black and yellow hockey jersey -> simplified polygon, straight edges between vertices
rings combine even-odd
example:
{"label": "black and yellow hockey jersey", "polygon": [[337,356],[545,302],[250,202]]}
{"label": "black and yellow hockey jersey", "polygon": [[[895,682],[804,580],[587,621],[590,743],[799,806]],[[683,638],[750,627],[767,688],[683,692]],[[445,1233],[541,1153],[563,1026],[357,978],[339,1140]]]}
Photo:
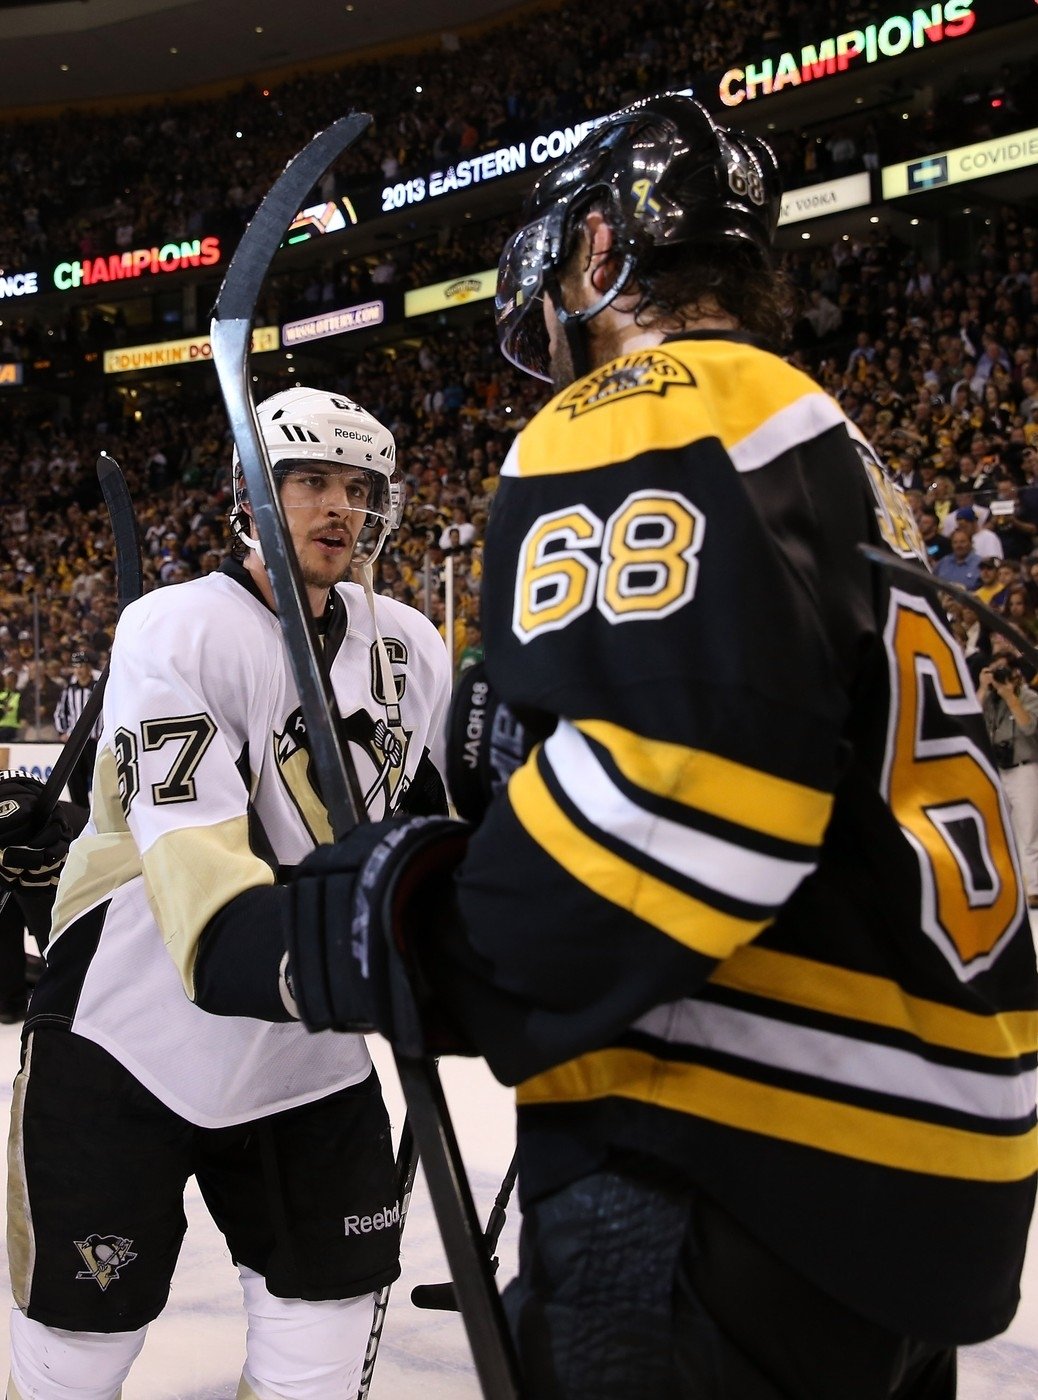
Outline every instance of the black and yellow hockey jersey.
{"label": "black and yellow hockey jersey", "polygon": [[1004,1328],[1015,1309],[1035,1180],[1036,967],[1018,860],[971,680],[939,606],[864,559],[858,543],[885,544],[908,559],[919,545],[907,507],[837,404],[804,375],[741,334],[681,335],[608,364],[556,396],[520,435],[506,462],[487,537],[484,616],[489,676],[504,699],[557,721],[476,832],[457,884],[466,940],[454,946],[454,1006],[499,1078],[519,1084],[523,1188],[529,1198],[599,1164],[610,1150],[638,1150],[677,1166],[788,1262],[858,1312],[897,1331],[948,1343],[978,1340]]}

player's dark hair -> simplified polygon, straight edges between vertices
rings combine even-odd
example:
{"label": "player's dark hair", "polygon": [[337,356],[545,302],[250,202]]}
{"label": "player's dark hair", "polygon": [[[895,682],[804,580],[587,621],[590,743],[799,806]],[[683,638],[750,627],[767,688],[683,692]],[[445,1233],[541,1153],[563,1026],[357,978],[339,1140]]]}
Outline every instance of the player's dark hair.
{"label": "player's dark hair", "polygon": [[[784,270],[770,266],[755,245],[731,240],[715,244],[684,243],[669,247],[653,246],[647,238],[637,257],[636,287],[640,295],[633,314],[637,325],[678,331],[700,316],[716,315],[717,308],[737,321],[739,329],[761,336],[772,350],[780,350],[788,342],[803,296]],[[598,210],[608,222],[610,209],[606,202],[593,198],[578,211],[571,223],[562,280],[576,268],[576,260],[581,254],[581,232],[587,212]],[[622,256],[618,251],[610,255],[618,265]]]}
{"label": "player's dark hair", "polygon": [[773,350],[783,347],[790,335],[800,294],[785,272],[763,265],[751,250],[726,245],[714,248],[701,246],[668,249],[647,260],[639,269],[638,282],[641,295],[634,314],[638,325],[683,325],[698,317],[713,314],[715,306],[738,322],[739,329],[761,336]]}

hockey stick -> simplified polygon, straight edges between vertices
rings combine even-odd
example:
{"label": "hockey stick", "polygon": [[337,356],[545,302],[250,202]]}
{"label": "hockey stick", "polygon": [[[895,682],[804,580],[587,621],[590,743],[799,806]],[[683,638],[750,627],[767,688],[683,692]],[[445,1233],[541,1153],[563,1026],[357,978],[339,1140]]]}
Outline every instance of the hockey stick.
{"label": "hockey stick", "polygon": [[[97,474],[107,509],[114,540],[118,609],[120,614],[128,604],[143,594],[143,574],[137,525],[132,499],[118,463],[103,451],[97,459]],[[101,709],[109,671],[106,664],[49,774],[35,811],[37,832],[42,830],[57,805],[67,782],[82,754]],[[7,889],[0,900],[0,913],[13,893]]]}
{"label": "hockey stick", "polygon": [[[400,1228],[402,1232],[409,1206],[418,1164],[418,1154],[409,1118],[404,1118],[397,1158],[397,1196],[400,1206]],[[376,1297],[371,1328],[356,1400],[367,1400],[387,1311],[391,1287],[387,1285],[381,1289]]]}
{"label": "hockey stick", "polygon": [[939,598],[940,593],[947,593],[976,613],[994,631],[1012,641],[1025,659],[1030,662],[1034,672],[1038,673],[1038,649],[1028,636],[1006,617],[994,610],[961,585],[941,579],[927,571],[922,565],[905,560],[877,547],[859,543],[858,550],[872,563],[912,581],[930,594]]}
{"label": "hockey stick", "polygon": [[[127,604],[143,595],[143,573],[137,524],[132,499],[118,463],[103,451],[97,459],[97,474],[109,516],[115,548],[118,610],[120,615]],[[53,811],[68,780],[82,754],[101,709],[109,672],[106,663],[46,782],[39,806],[41,827]]]}
{"label": "hockey stick", "polygon": [[[507,1217],[507,1206],[518,1174],[518,1149],[513,1155],[490,1212],[484,1234],[484,1248],[490,1261],[491,1270],[495,1275],[500,1263],[494,1252]],[[415,1286],[411,1292],[411,1302],[418,1308],[432,1310],[457,1311],[458,1305],[456,1292],[453,1282]]]}
{"label": "hockey stick", "polygon": [[[359,783],[341,733],[330,682],[318,649],[301,578],[252,401],[248,358],[255,305],[270,264],[305,196],[332,162],[360,136],[372,119],[365,114],[351,114],[317,135],[288,165],[259,206],[231,260],[214,309],[210,340],[220,386],[236,445],[299,696],[311,752],[334,834],[339,838],[366,816]],[[517,1400],[519,1393],[516,1365],[499,1297],[489,1269],[470,1192],[434,1063],[427,1057],[412,1059],[396,1053],[396,1063],[414,1135],[425,1165],[430,1192],[452,1273],[459,1282],[459,1295],[473,1357],[484,1393],[498,1400]],[[378,1343],[384,1307],[376,1314],[369,1354]]]}

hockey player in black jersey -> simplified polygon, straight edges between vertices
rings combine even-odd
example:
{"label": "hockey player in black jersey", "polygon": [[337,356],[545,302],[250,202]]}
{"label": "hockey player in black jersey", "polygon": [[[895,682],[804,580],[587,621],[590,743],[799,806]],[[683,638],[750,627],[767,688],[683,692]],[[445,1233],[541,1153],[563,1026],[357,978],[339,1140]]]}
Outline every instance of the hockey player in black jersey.
{"label": "hockey player in black jersey", "polygon": [[[11,1326],[10,1400],[114,1400],[167,1294],[184,1230],[183,1188],[192,1173],[239,1269],[250,1328],[238,1400],[346,1400],[358,1386],[377,1291],[398,1275],[399,1215],[388,1119],[364,1040],[358,1035],[314,1035],[300,1025],[283,975],[285,879],[331,833],[241,475],[234,467],[234,520],[244,555],[204,578],[147,594],[124,611],[114,641],[88,824],[69,852],[57,889],[45,972],[31,1000],[11,1122],[8,1237],[15,1306]],[[374,558],[397,514],[393,436],[365,410],[341,396],[297,387],[263,402],[257,412],[367,806],[372,815],[446,812],[441,753],[450,671],[441,638],[422,614],[346,578]],[[0,865],[23,898],[51,889],[64,852],[61,831],[47,828],[33,849],[32,796],[24,781],[8,802],[0,789]],[[269,956],[276,975],[261,980]]]}
{"label": "hockey player in black jersey", "polygon": [[[955,1394],[955,1348],[1003,1330],[1015,1311],[1035,1184],[1036,969],[1018,857],[970,675],[939,607],[864,559],[859,543],[924,558],[906,502],[837,404],[773,351],[786,311],[769,253],[781,201],[775,161],[765,142],[722,129],[689,97],[668,93],[612,115],[539,181],[500,263],[496,310],[503,353],[557,391],[517,439],[504,466],[486,543],[483,615],[489,685],[539,740],[482,812],[466,798],[472,827],[432,821],[380,823],[314,855],[290,889],[288,974],[302,1016],[312,1027],[376,1025],[403,1046],[465,1044],[517,1089],[523,1221],[519,1276],[506,1293],[529,1392],[539,1400],[627,1400],[633,1396],[779,1400],[945,1400]],[[396,962],[410,961],[416,1002],[400,996]],[[487,746],[517,731],[486,719]]]}

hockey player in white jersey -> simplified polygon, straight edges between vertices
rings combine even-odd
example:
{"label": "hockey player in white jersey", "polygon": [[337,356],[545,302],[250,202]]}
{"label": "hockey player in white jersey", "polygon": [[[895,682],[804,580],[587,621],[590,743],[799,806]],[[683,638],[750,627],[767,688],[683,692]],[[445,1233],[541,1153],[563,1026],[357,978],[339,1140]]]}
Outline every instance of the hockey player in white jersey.
{"label": "hockey player in white jersey", "polygon": [[[398,1275],[399,1221],[388,1118],[362,1037],[309,1031],[296,1019],[289,989],[257,974],[285,949],[286,883],[292,867],[332,835],[309,757],[306,732],[240,470],[234,463],[234,521],[245,555],[205,578],[149,594],[125,610],[115,637],[88,827],[72,846],[57,889],[46,971],[32,1000],[12,1112],[8,1234],[13,1296],[10,1398],[113,1400],[165,1301],[184,1230],[183,1188],[192,1173],[240,1271],[249,1323],[246,1361],[238,1396],[258,1400],[344,1400],[358,1385],[376,1292]],[[411,608],[344,579],[374,558],[393,522],[394,438],[348,398],[296,388],[267,399],[257,412],[370,815],[445,812],[439,745],[450,684],[446,652],[432,624]]]}

